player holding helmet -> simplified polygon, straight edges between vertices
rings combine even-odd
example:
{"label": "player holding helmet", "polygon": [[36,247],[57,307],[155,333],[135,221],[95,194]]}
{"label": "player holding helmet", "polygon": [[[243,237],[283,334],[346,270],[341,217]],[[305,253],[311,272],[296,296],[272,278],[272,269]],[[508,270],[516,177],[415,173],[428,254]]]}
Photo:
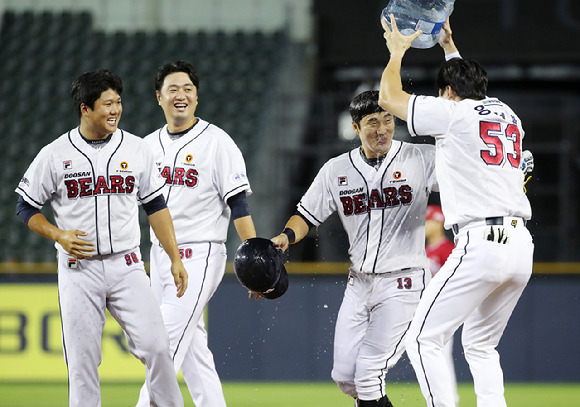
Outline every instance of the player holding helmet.
{"label": "player holding helmet", "polygon": [[360,137],[362,146],[332,159],[324,165],[299,203],[297,213],[289,219],[283,233],[271,239],[282,250],[304,238],[312,226],[318,226],[336,211],[349,238],[350,272],[335,328],[333,379],[344,393],[356,399],[356,406],[375,407],[392,406],[385,389],[385,377],[389,369],[395,365],[404,351],[403,341],[417,304],[430,278],[424,247],[424,222],[429,192],[436,189],[434,166],[434,147],[426,144],[410,144],[393,139],[395,128],[394,117],[378,105],[378,91],[368,91],[355,96],[350,105],[353,129]]}

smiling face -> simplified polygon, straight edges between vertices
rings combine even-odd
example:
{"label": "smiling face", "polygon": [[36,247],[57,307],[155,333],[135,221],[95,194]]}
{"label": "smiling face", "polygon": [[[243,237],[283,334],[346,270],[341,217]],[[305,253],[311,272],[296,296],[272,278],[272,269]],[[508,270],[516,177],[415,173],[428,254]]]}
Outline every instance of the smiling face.
{"label": "smiling face", "polygon": [[119,121],[122,113],[122,109],[121,96],[115,90],[109,89],[103,92],[94,104],[94,109],[83,103],[80,107],[81,113],[81,120],[80,131],[83,136],[88,139],[103,139],[117,130]]}
{"label": "smiling face", "polygon": [[195,121],[195,112],[198,102],[197,89],[187,73],[183,72],[175,72],[166,76],[159,91],[156,92],[158,102],[164,112],[170,132],[180,132],[192,126]]}
{"label": "smiling face", "polygon": [[383,156],[389,151],[394,134],[395,128],[395,122],[393,117],[390,113],[382,111],[364,116],[358,125],[353,121],[353,128],[360,138],[363,150],[367,158],[375,158]]}

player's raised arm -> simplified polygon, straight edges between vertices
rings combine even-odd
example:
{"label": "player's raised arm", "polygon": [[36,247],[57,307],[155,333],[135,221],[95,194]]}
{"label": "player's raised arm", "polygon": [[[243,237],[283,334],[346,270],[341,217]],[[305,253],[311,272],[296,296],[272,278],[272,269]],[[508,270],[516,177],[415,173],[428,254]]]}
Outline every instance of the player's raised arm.
{"label": "player's raised arm", "polygon": [[438,43],[443,49],[445,54],[446,60],[456,57],[461,57],[452,37],[452,30],[450,24],[449,17],[445,22],[442,27],[442,31]]}
{"label": "player's raised arm", "polygon": [[172,262],[171,270],[177,290],[177,296],[181,298],[187,289],[188,281],[188,274],[181,260],[179,249],[177,245],[173,223],[169,210],[165,208],[148,215],[149,222],[157,238]]}
{"label": "player's raised arm", "polygon": [[423,33],[420,30],[409,36],[402,35],[398,30],[394,16],[391,14],[391,21],[392,31],[388,26],[385,21],[381,20],[381,22],[385,31],[384,36],[388,48],[390,52],[390,59],[382,75],[380,85],[379,99],[378,103],[380,107],[401,119],[406,121],[407,117],[407,107],[411,95],[404,91],[403,92],[400,72],[403,56],[410,47],[413,40]]}

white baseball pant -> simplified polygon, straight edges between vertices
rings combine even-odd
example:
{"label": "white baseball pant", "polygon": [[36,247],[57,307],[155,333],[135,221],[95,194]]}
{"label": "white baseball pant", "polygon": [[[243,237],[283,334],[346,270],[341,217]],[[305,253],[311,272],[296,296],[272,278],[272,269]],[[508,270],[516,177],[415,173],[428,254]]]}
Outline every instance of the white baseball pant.
{"label": "white baseball pant", "polygon": [[431,276],[426,269],[416,269],[411,271],[403,271],[379,274],[351,273],[345,292],[336,323],[334,343],[334,360],[332,377],[342,391],[349,396],[363,400],[371,400],[378,399],[385,395],[384,381],[387,371],[396,364],[404,351],[404,338],[420,298]]}
{"label": "white baseball pant", "polygon": [[426,289],[412,322],[406,341],[407,353],[413,365],[423,394],[429,407],[455,407],[452,380],[442,349],[459,326],[463,323],[462,342],[466,358],[473,377],[478,407],[505,407],[503,375],[496,348],[512,313],[531,275],[534,248],[531,236],[521,218],[504,218],[505,229],[510,236],[506,244],[487,240],[485,234],[488,227],[484,221],[473,222],[460,228],[456,236],[456,247]]}
{"label": "white baseball pant", "polygon": [[174,372],[169,349],[169,342],[158,303],[151,289],[149,279],[146,274],[138,248],[121,253],[102,256],[96,255],[89,259],[74,260],[67,254],[58,252],[58,283],[62,325],[64,355],[68,367],[69,385],[69,405],[76,407],[97,407],[101,405],[98,367],[101,362],[101,338],[105,320],[105,308],[109,311],[125,332],[131,353],[143,362],[148,368],[146,385],[152,396],[151,406],[183,406],[183,399]]}
{"label": "white baseball pant", "polygon": [[[176,291],[169,258],[159,246],[153,245],[151,251],[151,282],[153,290],[161,305],[161,311],[168,334],[171,352],[173,358],[175,376],[181,370],[195,405],[199,407],[225,407],[226,405],[220,380],[216,370],[213,355],[209,349],[203,318],[204,309],[223,278],[227,258],[225,244],[219,243],[204,242],[200,243],[179,245],[183,263],[188,273],[188,288],[181,298],[176,297]],[[148,391],[145,384],[141,390],[137,407],[148,406]]]}

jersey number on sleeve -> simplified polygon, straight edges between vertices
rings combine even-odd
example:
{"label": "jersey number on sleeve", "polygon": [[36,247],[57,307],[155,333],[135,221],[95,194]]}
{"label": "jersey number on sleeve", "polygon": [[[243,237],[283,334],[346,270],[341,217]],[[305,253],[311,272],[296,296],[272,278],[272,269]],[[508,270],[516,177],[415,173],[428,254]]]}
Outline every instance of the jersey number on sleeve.
{"label": "jersey number on sleeve", "polygon": [[504,131],[502,131],[502,124],[497,122],[480,121],[480,138],[487,144],[490,149],[480,151],[481,157],[486,164],[491,165],[502,165],[504,161],[504,145],[499,135],[504,134],[506,139],[513,144],[513,153],[507,153],[507,157],[508,161],[513,168],[518,168],[520,163],[520,145],[521,141],[519,128],[513,124],[508,124]]}

